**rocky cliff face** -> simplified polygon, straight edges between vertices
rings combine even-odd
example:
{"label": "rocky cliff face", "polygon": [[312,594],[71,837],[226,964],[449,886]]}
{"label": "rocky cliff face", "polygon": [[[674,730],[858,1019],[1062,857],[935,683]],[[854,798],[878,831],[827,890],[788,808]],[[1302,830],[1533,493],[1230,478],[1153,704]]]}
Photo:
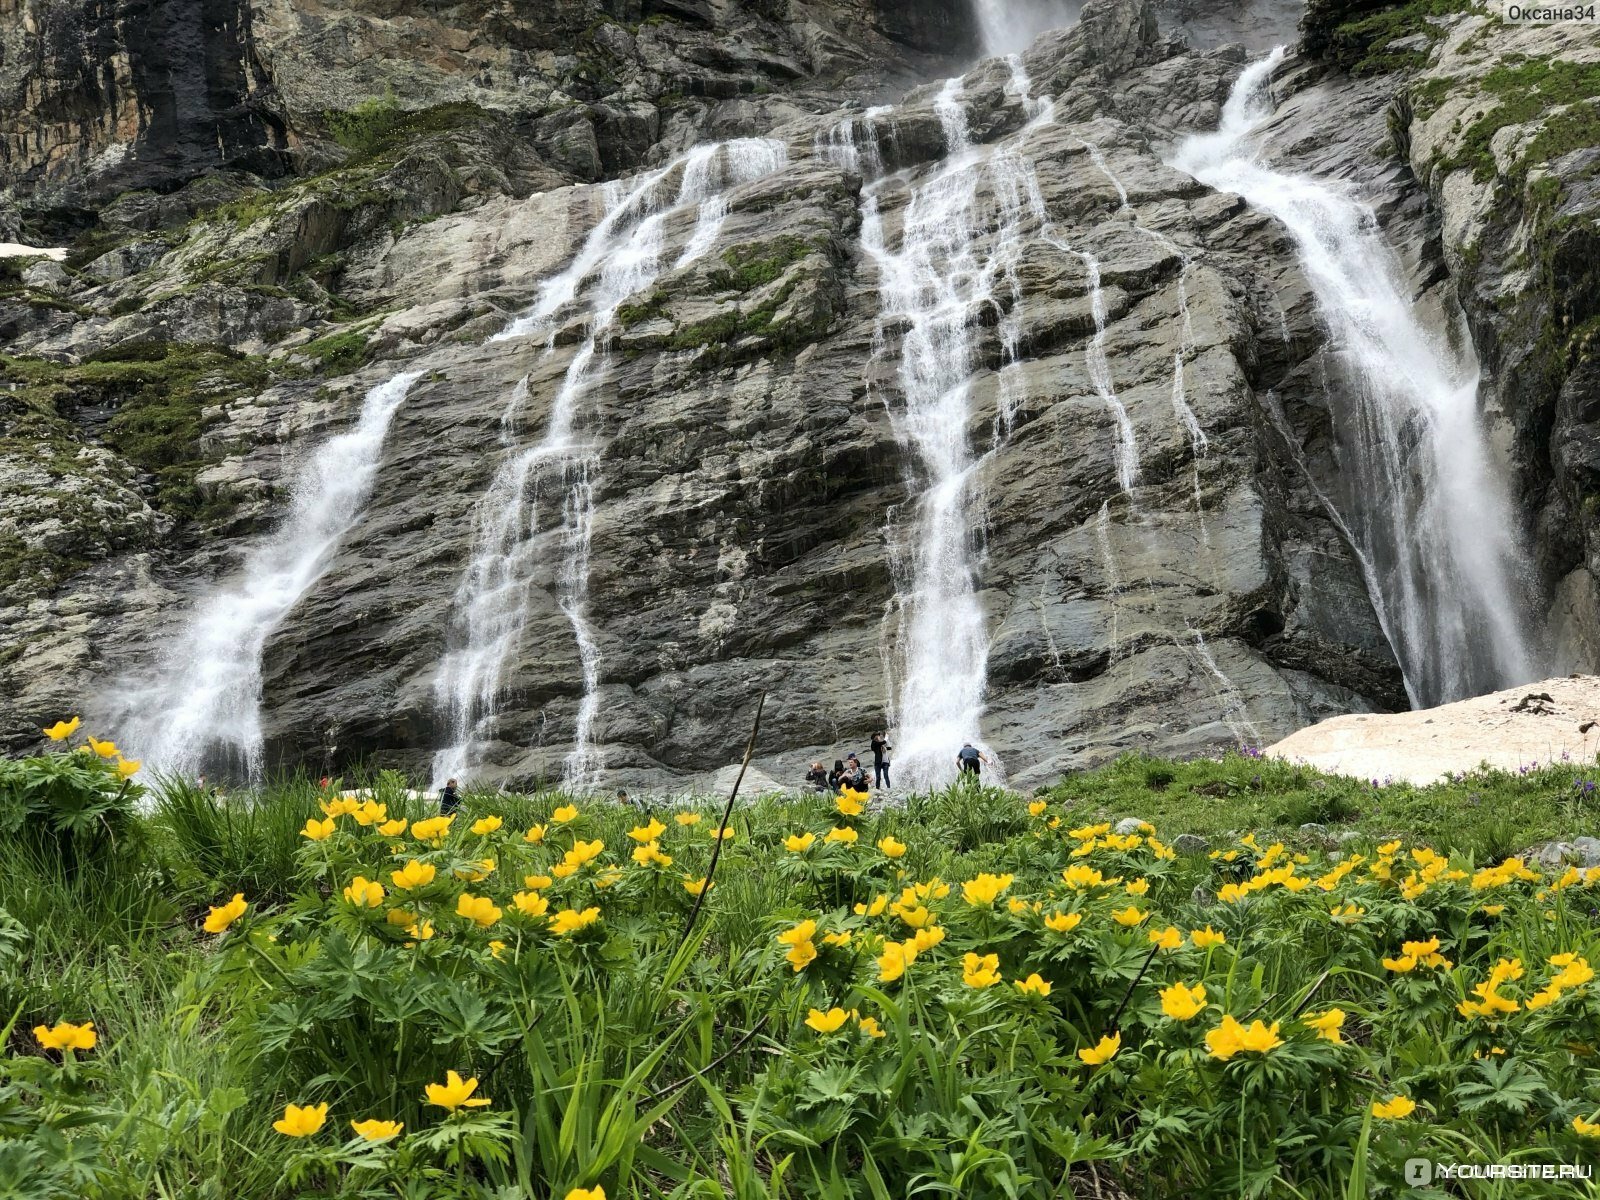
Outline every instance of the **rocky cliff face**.
{"label": "rocky cliff face", "polygon": [[[591,655],[574,635],[560,532],[548,523],[529,543],[526,615],[475,756],[486,778],[556,779],[584,717],[585,671],[597,672],[591,736],[608,782],[637,788],[707,775],[737,756],[755,694],[769,693],[762,766],[777,779],[884,724],[898,670],[910,526],[926,479],[901,422],[903,327],[880,320],[882,278],[862,239],[866,211],[892,244],[947,151],[944,107],[956,95],[977,153],[1025,164],[1047,220],[1014,249],[1014,282],[972,314],[970,546],[989,637],[984,738],[1022,785],[1133,747],[1185,753],[1236,741],[1262,745],[1327,714],[1405,706],[1400,676],[1341,521],[1326,336],[1288,236],[1272,220],[1164,165],[1184,134],[1214,127],[1246,51],[1193,48],[1167,30],[1196,15],[1132,0],[1090,0],[1077,28],[1043,36],[1018,62],[982,61],[951,87],[911,85],[971,56],[975,25],[964,4],[565,2],[536,19],[507,5],[201,4],[202,50],[157,39],[185,68],[145,85],[153,58],[127,41],[135,5],[55,6],[40,0],[0,67],[0,109],[13,227],[32,236],[82,231],[67,265],[16,267],[0,301],[10,391],[0,391],[1,737],[22,745],[40,721],[80,707],[113,719],[193,608],[276,523],[305,450],[350,423],[365,390],[403,368],[423,373],[390,428],[370,500],[264,649],[262,704],[269,761],[323,767],[360,759],[422,771],[451,734],[436,688],[439,665],[462,635],[460,583],[482,535],[480,501],[509,454],[539,441],[587,334],[576,317],[596,279],[542,332],[489,341],[563,269],[615,198],[593,182],[665,163],[699,140],[762,135],[781,146],[783,166],[725,191],[720,225],[671,209],[661,223],[663,270],[595,333],[603,374],[576,414],[593,459],[585,598]],[[1279,75],[1266,152],[1283,167],[1343,181],[1371,200],[1420,301],[1445,327],[1459,291],[1503,409],[1572,656],[1597,627],[1585,528],[1586,322],[1588,245],[1587,145],[1569,132],[1521,137],[1528,162],[1580,164],[1521,177],[1544,205],[1510,241],[1491,227],[1515,216],[1450,182],[1462,76],[1486,107],[1499,77],[1461,61],[1475,18],[1458,17],[1361,75],[1294,58]],[[977,253],[993,255],[1011,185],[992,170],[980,186]],[[1136,487],[1121,488],[1107,385],[1126,412],[1140,467]],[[1545,281],[1528,314],[1506,310],[1528,277]]]}

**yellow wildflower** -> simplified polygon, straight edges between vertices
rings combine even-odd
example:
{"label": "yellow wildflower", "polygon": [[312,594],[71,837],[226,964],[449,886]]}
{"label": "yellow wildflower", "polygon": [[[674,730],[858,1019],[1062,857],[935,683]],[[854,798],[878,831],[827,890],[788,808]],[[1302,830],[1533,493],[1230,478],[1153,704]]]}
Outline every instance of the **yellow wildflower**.
{"label": "yellow wildflower", "polygon": [[536,845],[544,843],[548,828],[543,824],[538,824],[529,828],[523,835],[523,839],[527,844]]}
{"label": "yellow wildflower", "polygon": [[843,817],[856,817],[861,815],[865,807],[863,800],[853,793],[847,791],[836,798],[835,805],[836,809]]}
{"label": "yellow wildflower", "polygon": [[568,804],[555,809],[552,815],[552,820],[559,824],[567,824],[577,818],[579,811],[576,805]]}
{"label": "yellow wildflower", "polygon": [[219,934],[227,930],[231,924],[244,914],[248,906],[241,893],[237,893],[224,905],[211,907],[203,926],[206,933]]}
{"label": "yellow wildflower", "polygon": [[290,1137],[298,1138],[312,1135],[322,1128],[327,1114],[328,1103],[317,1105],[299,1106],[289,1103],[285,1109],[284,1116],[273,1123],[273,1128],[280,1133]]}
{"label": "yellow wildflower", "polygon": [[364,876],[358,875],[342,890],[346,900],[357,907],[379,907],[383,902],[385,891],[381,883],[367,880]]}
{"label": "yellow wildflower", "polygon": [[1162,1012],[1169,1018],[1179,1021],[1188,1021],[1205,1010],[1207,992],[1203,983],[1198,983],[1190,987],[1180,982],[1176,982],[1170,986],[1160,990]]}
{"label": "yellow wildflower", "polygon": [[970,951],[963,958],[963,981],[966,986],[979,989],[992,986],[1000,982],[998,954],[981,955]]}
{"label": "yellow wildflower", "polygon": [[1110,1061],[1119,1052],[1121,1044],[1120,1032],[1101,1038],[1095,1047],[1079,1049],[1076,1055],[1086,1064],[1092,1066],[1100,1066]]}
{"label": "yellow wildflower", "polygon": [[1245,1027],[1231,1015],[1225,1015],[1220,1025],[1207,1033],[1205,1039],[1209,1052],[1213,1057],[1226,1061],[1241,1052],[1267,1053],[1283,1043],[1278,1036],[1279,1023],[1275,1022],[1269,1027],[1259,1020],[1254,1021],[1249,1027]]}
{"label": "yellow wildflower", "polygon": [[820,1034],[832,1034],[842,1027],[849,1018],[849,1013],[842,1008],[834,1007],[825,1012],[815,1008],[810,1009],[804,1024]]}
{"label": "yellow wildflower", "polygon": [[882,952],[876,961],[879,972],[878,977],[880,982],[892,982],[901,978],[910,962],[914,960],[916,953],[914,945],[909,951],[903,943],[889,942],[884,945]]}
{"label": "yellow wildflower", "polygon": [[336,827],[336,818],[329,817],[320,821],[315,818],[308,818],[301,832],[301,836],[314,841],[326,840],[332,835]]}
{"label": "yellow wildflower", "polygon": [[809,832],[802,834],[791,835],[786,838],[784,844],[786,849],[792,853],[803,853],[811,848],[816,839],[816,834]]}
{"label": "yellow wildflower", "polygon": [[662,852],[658,841],[652,840],[646,844],[636,847],[632,853],[632,858],[635,863],[641,866],[650,866],[669,867],[673,861],[672,857]]}
{"label": "yellow wildflower", "polygon": [[61,1021],[52,1027],[41,1025],[33,1027],[33,1034],[43,1048],[59,1052],[92,1050],[97,1042],[97,1035],[91,1020],[80,1025]]}
{"label": "yellow wildflower", "polygon": [[1182,932],[1174,926],[1170,926],[1163,930],[1150,930],[1147,934],[1149,941],[1162,950],[1175,950],[1182,946],[1183,940]]}
{"label": "yellow wildflower", "polygon": [[513,906],[522,914],[531,917],[543,916],[548,912],[549,904],[548,898],[536,892],[528,891],[518,891],[512,897]]}
{"label": "yellow wildflower", "polygon": [[996,875],[982,872],[977,877],[962,884],[963,897],[967,904],[976,907],[991,907],[998,896],[1010,887],[1013,881],[1012,874]]}
{"label": "yellow wildflower", "polygon": [[1332,1008],[1323,1012],[1308,1014],[1301,1018],[1301,1023],[1316,1032],[1318,1037],[1336,1044],[1343,1044],[1341,1032],[1342,1026],[1346,1018],[1346,1013],[1338,1008]]}
{"label": "yellow wildflower", "polygon": [[489,897],[480,897],[464,892],[459,895],[456,909],[457,915],[472,920],[479,928],[486,928],[498,922],[502,915],[502,911]]}
{"label": "yellow wildflower", "polygon": [[454,819],[454,816],[437,816],[414,822],[411,827],[411,835],[417,840],[427,842],[437,842],[447,836]]}
{"label": "yellow wildflower", "polygon": [[479,1084],[476,1077],[464,1081],[455,1070],[447,1071],[447,1082],[443,1084],[430,1083],[425,1086],[425,1098],[428,1105],[440,1107],[454,1113],[458,1108],[487,1106],[492,1102],[487,1098],[480,1098],[472,1096]]}
{"label": "yellow wildflower", "polygon": [[552,932],[559,936],[565,936],[597,923],[601,918],[601,911],[598,907],[592,906],[580,911],[569,909],[564,909],[552,916],[549,921]]}
{"label": "yellow wildflower", "polygon": [[1575,1132],[1580,1136],[1600,1138],[1600,1114],[1596,1114],[1597,1119],[1592,1121],[1576,1115],[1573,1119],[1572,1126]]}
{"label": "yellow wildflower", "polygon": [[403,818],[397,818],[385,822],[378,826],[378,832],[384,837],[397,837],[405,833],[408,827],[408,821]]}
{"label": "yellow wildflower", "polygon": [[858,903],[853,906],[854,913],[859,916],[877,917],[884,912],[888,904],[888,895],[879,893],[870,903]]}
{"label": "yellow wildflower", "polygon": [[69,721],[59,721],[41,731],[52,741],[59,742],[71,736],[81,725],[81,717],[75,716]]}
{"label": "yellow wildflower", "polygon": [[907,850],[906,844],[898,840],[891,835],[880,839],[877,844],[878,849],[888,858],[897,859],[903,856]]}
{"label": "yellow wildflower", "polygon": [[119,776],[126,780],[138,773],[142,765],[141,761],[119,758],[116,768]]}
{"label": "yellow wildflower", "polygon": [[859,1018],[858,1025],[860,1031],[873,1038],[882,1038],[886,1035],[876,1018],[868,1016]]}
{"label": "yellow wildflower", "polygon": [[89,749],[101,758],[110,759],[118,756],[119,752],[114,741],[100,741],[89,735],[86,740]]}
{"label": "yellow wildflower", "polygon": [[391,872],[391,879],[396,888],[402,890],[413,890],[424,887],[432,883],[436,875],[436,867],[413,859],[407,862],[404,867],[399,870]]}
{"label": "yellow wildflower", "polygon": [[477,820],[471,827],[471,832],[476,835],[483,836],[499,830],[503,824],[502,818],[496,815],[490,815]]}
{"label": "yellow wildflower", "polygon": [[698,879],[692,879],[685,877],[683,881],[683,886],[687,892],[698,897],[706,890],[708,882],[708,878],[704,876]]}
{"label": "yellow wildflower", "polygon": [[1044,925],[1050,930],[1060,933],[1067,933],[1078,927],[1082,920],[1082,914],[1078,912],[1063,912],[1057,911],[1044,919]]}
{"label": "yellow wildflower", "polygon": [[1025,994],[1035,994],[1042,997],[1046,997],[1052,992],[1052,985],[1037,973],[1032,973],[1025,979],[1014,980],[1014,986],[1021,992]]}
{"label": "yellow wildflower", "polygon": [[1372,1117],[1385,1120],[1395,1120],[1407,1118],[1416,1108],[1415,1102],[1402,1094],[1393,1097],[1387,1101],[1374,1101],[1371,1106]]}
{"label": "yellow wildflower", "polygon": [[1191,943],[1197,948],[1208,949],[1224,944],[1226,940],[1225,934],[1215,930],[1208,924],[1204,930],[1190,930]]}
{"label": "yellow wildflower", "polygon": [[702,813],[690,811],[675,814],[675,820],[678,825],[682,827],[690,827],[699,823],[702,819]]}
{"label": "yellow wildflower", "polygon": [[1038,799],[1029,803],[1027,807],[1029,814],[1035,817],[1042,815],[1048,807],[1048,802],[1042,799]]}
{"label": "yellow wildflower", "polygon": [[1149,914],[1145,911],[1139,909],[1135,906],[1130,906],[1124,909],[1116,911],[1111,914],[1113,920],[1125,927],[1131,927],[1136,926],[1146,920]]}
{"label": "yellow wildflower", "polygon": [[646,825],[633,827],[628,833],[628,837],[639,843],[645,844],[658,840],[662,833],[666,832],[666,827],[659,819],[652,818]]}
{"label": "yellow wildflower", "polygon": [[856,829],[849,827],[835,827],[829,831],[824,840],[828,842],[835,842],[849,844],[857,842],[859,835]]}
{"label": "yellow wildflower", "polygon": [[403,1123],[390,1120],[368,1119],[361,1121],[351,1120],[350,1124],[355,1133],[364,1140],[377,1142],[391,1139],[399,1135],[403,1129]]}

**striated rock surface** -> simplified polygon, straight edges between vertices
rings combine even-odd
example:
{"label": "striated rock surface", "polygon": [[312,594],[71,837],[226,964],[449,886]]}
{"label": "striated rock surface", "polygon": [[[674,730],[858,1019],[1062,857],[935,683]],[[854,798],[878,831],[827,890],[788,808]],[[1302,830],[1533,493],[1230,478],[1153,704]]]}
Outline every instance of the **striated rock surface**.
{"label": "striated rock surface", "polygon": [[[876,156],[895,177],[877,188],[885,238],[898,239],[909,199],[945,158],[938,84],[911,86],[973,55],[966,5],[890,3],[558,4],[538,22],[490,5],[249,4],[236,89],[225,102],[251,150],[199,169],[178,154],[159,183],[100,169],[114,143],[123,162],[156,162],[107,113],[157,103],[90,54],[97,93],[41,141],[4,141],[17,228],[82,232],[60,278],[15,274],[0,291],[0,393],[0,742],[17,747],[62,711],[114,719],[124,681],[146,679],[192,606],[281,515],[287,482],[310,446],[349,425],[367,389],[403,368],[424,373],[391,424],[371,500],[265,650],[262,712],[270,763],[324,769],[361,761],[423,772],[450,732],[434,683],[459,628],[459,588],[477,537],[475,507],[508,453],[502,419],[521,384],[512,444],[536,443],[584,336],[576,310],[601,282],[589,277],[552,332],[490,341],[570,260],[607,208],[604,179],[666,162],[699,140],[762,135],[783,143],[787,165],[730,191],[712,243],[677,267],[701,226],[691,208],[662,221],[662,272],[596,335],[604,372],[576,416],[596,455],[585,603],[599,669],[592,737],[608,786],[707,784],[741,752],[756,694],[769,694],[757,768],[784,783],[889,722],[919,468],[897,425],[902,329],[881,325],[878,271],[861,244],[862,194]],[[1016,247],[1015,286],[973,313],[971,540],[990,641],[983,740],[1022,787],[1133,748],[1188,754],[1231,743],[1266,744],[1327,715],[1405,707],[1403,684],[1344,529],[1324,330],[1286,231],[1163,164],[1183,135],[1213,127],[1245,58],[1219,8],[1091,0],[1077,28],[1043,35],[1018,64],[1054,115],[1036,122],[1010,63],[982,61],[962,75],[958,99],[980,152],[1028,165],[1051,230]],[[1371,202],[1424,310],[1448,330],[1460,290],[1530,499],[1556,528],[1583,502],[1581,454],[1539,459],[1529,446],[1580,444],[1585,355],[1531,405],[1499,369],[1542,345],[1483,290],[1519,244],[1462,232],[1504,214],[1447,188],[1419,96],[1450,71],[1470,17],[1447,20],[1430,64],[1356,75],[1296,57],[1279,73],[1265,151],[1275,164],[1342,182]],[[585,664],[566,611],[558,534],[532,539],[529,603],[479,755],[484,778],[557,780],[580,723]],[[1544,567],[1576,656],[1598,628],[1583,534],[1541,534]],[[32,130],[10,101],[67,79],[8,52],[0,83],[0,129]],[[1114,470],[1118,434],[1094,367],[1102,353],[1137,446],[1139,483],[1125,494]],[[992,251],[1006,176],[984,174],[975,250]],[[1582,222],[1572,226],[1543,270],[1582,271]],[[67,9],[30,6],[37,28],[65,28]]]}

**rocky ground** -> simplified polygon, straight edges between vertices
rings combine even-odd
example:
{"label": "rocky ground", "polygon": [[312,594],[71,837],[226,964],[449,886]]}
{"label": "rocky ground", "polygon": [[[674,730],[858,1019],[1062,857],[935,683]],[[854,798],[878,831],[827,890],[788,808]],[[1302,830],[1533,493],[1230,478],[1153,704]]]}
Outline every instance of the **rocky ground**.
{"label": "rocky ground", "polygon": [[[894,381],[873,356],[878,284],[859,246],[860,175],[816,156],[817,134],[971,55],[965,4],[660,3],[618,17],[589,3],[560,4],[547,28],[476,7],[220,4],[204,52],[157,88],[130,65],[184,49],[169,36],[91,62],[79,8],[35,1],[0,66],[0,236],[72,247],[64,263],[0,259],[0,480],[0,742],[19,747],[59,712],[114,710],[119,679],[145,671],[196,592],[234,567],[247,540],[271,527],[297,454],[350,420],[365,390],[406,365],[426,372],[394,424],[373,500],[320,581],[267,646],[265,707],[274,762],[336,765],[356,758],[420,770],[445,733],[432,689],[508,393],[528,374],[527,436],[537,436],[573,346],[546,356],[534,337],[484,344],[569,257],[601,211],[596,181],[662,162],[700,138],[763,135],[785,142],[789,166],[736,192],[713,252],[640,295],[607,339],[611,371],[585,424],[602,446],[589,598],[602,662],[597,740],[616,783],[638,788],[709,777],[739,755],[756,693],[769,692],[759,769],[783,781],[883,722],[886,636],[899,566],[894,520],[912,497],[912,463],[890,420]],[[1162,165],[1181,135],[1213,126],[1247,52],[1219,12],[1126,0],[1092,0],[1077,32],[1044,36],[1024,58],[1037,89],[1059,97],[1057,121],[1029,130],[1001,63],[979,64],[962,81],[974,137],[1033,160],[1051,220],[1102,263],[1111,372],[1141,448],[1142,486],[1123,497],[1110,468],[1115,435],[1089,375],[1089,289],[1082,262],[1041,242],[1027,247],[1015,311],[975,315],[983,330],[972,439],[993,446],[978,479],[983,598],[992,634],[986,739],[1021,786],[1135,747],[1182,755],[1236,741],[1263,744],[1328,715],[1404,707],[1404,691],[1353,554],[1324,500],[1340,491],[1320,324],[1287,236],[1271,222]],[[1593,154],[1565,110],[1506,102],[1500,36],[1552,59],[1571,88],[1600,53],[1584,35],[1485,33],[1481,17],[1450,14],[1401,39],[1356,36],[1332,14],[1334,36],[1281,71],[1268,147],[1275,162],[1345,181],[1372,201],[1423,302],[1444,315],[1460,294],[1495,386],[1567,656],[1588,654],[1596,623],[1584,463]],[[576,723],[581,667],[547,554],[488,759],[490,772],[524,782],[558,775]],[[944,150],[926,86],[895,106],[881,147],[914,186]],[[1020,401],[999,398],[1000,319],[1021,323]],[[1170,403],[1178,350],[1206,444],[1200,453]],[[1506,207],[1500,175],[1479,179],[1484,150],[1505,158],[1530,205]],[[226,83],[233,101],[197,138],[195,105]],[[731,266],[771,263],[773,278],[744,285]],[[1092,142],[1128,193],[1129,210],[1086,147]],[[1281,21],[1283,5],[1256,3],[1247,18]],[[1195,340],[1184,346],[1179,296],[1187,295]],[[907,193],[886,192],[891,229]]]}

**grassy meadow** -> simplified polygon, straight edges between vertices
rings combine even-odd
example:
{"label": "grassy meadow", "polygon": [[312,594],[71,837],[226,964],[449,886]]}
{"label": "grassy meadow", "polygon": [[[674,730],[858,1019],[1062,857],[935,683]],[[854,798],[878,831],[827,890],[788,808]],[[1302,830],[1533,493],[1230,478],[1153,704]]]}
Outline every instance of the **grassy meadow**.
{"label": "grassy meadow", "polygon": [[1593,763],[1479,774],[1433,788],[1334,777],[1242,754],[1184,764],[1133,756],[1032,797],[964,786],[891,806],[876,798],[765,798],[735,807],[724,830],[720,800],[639,809],[584,797],[471,794],[450,821],[382,774],[355,800],[297,779],[219,801],[174,781],[145,780],[109,747],[66,732],[50,754],[0,762],[0,1199],[288,1200],[292,1197],[710,1200],[1090,1197],[1597,1196],[1595,1182],[1510,1180],[1407,1186],[1404,1160],[1589,1164],[1600,1161],[1599,870],[1516,857],[1539,841],[1600,831]]}

